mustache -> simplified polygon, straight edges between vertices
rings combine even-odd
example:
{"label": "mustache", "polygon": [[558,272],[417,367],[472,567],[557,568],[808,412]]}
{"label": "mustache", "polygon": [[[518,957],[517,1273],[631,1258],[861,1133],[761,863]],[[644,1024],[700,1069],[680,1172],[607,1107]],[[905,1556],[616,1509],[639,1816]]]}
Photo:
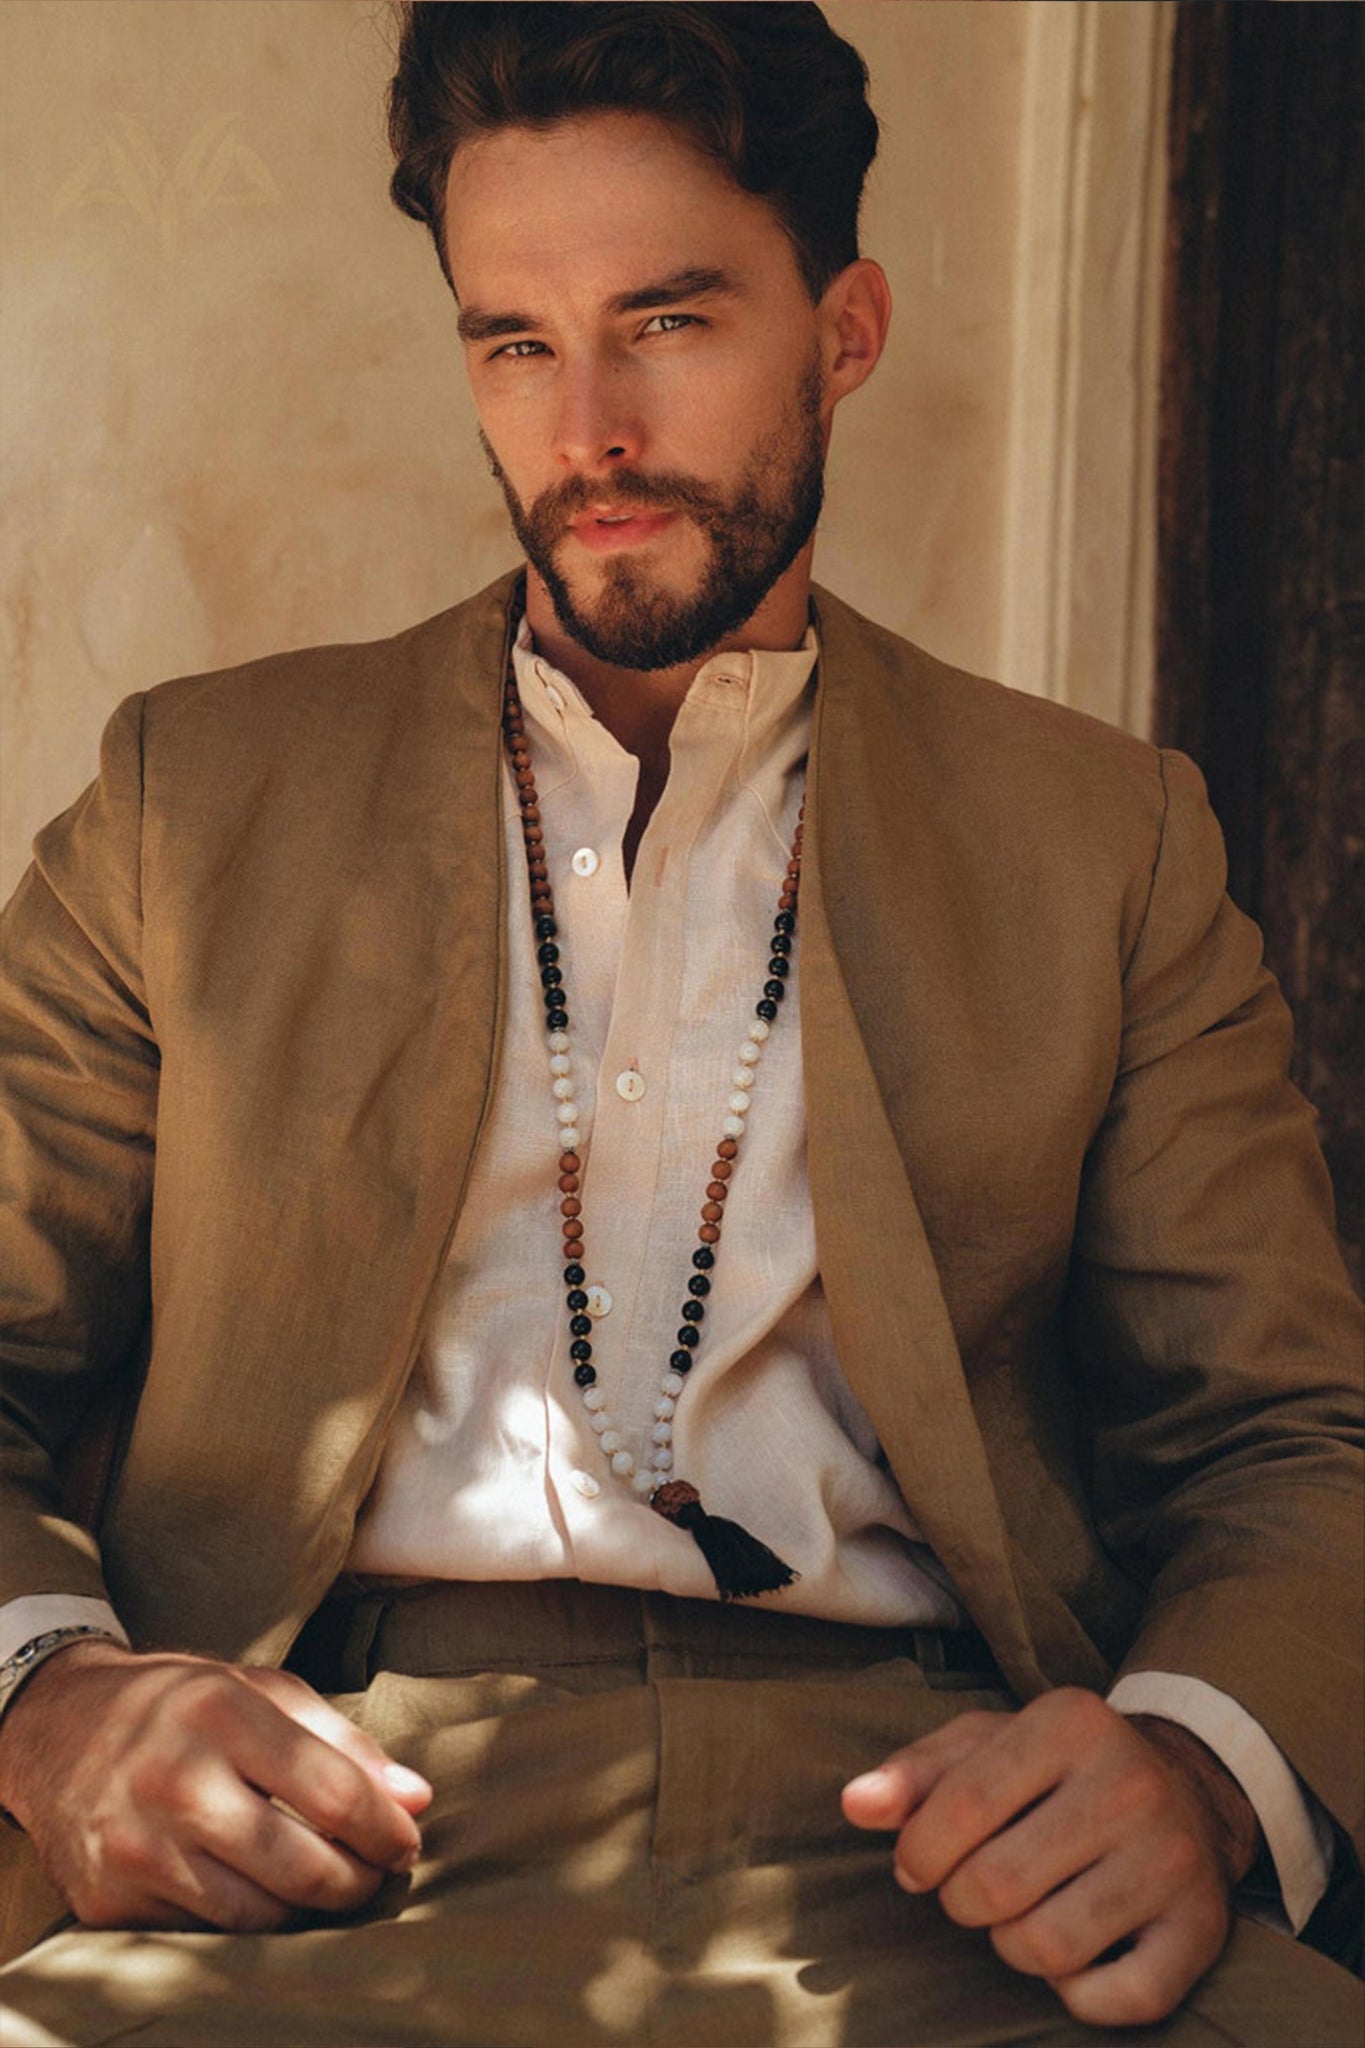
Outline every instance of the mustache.
{"label": "mustache", "polygon": [[[539,537],[556,538],[579,516],[587,511],[645,509],[687,512],[705,521],[724,517],[725,505],[719,494],[682,472],[645,473],[621,469],[596,479],[577,473],[546,489],[525,508],[518,507],[521,516]],[[508,481],[487,438],[480,432],[480,439],[494,477],[510,497]]]}

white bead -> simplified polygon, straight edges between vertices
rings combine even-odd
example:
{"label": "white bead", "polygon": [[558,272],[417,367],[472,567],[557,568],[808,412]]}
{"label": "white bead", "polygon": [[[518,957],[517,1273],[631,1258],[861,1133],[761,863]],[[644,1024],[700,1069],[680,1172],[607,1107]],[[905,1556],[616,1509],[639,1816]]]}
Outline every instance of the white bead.
{"label": "white bead", "polygon": [[559,1077],[552,1082],[552,1093],[555,1098],[561,1101],[570,1101],[575,1093],[575,1084],[568,1077]]}
{"label": "white bead", "polygon": [[647,1470],[639,1470],[634,1473],[631,1479],[631,1484],[634,1491],[642,1496],[648,1496],[654,1491],[656,1482],[653,1473]]}
{"label": "white bead", "polygon": [[738,1054],[739,1061],[748,1068],[758,1064],[762,1056],[762,1049],[760,1045],[752,1042],[747,1042],[740,1047]]}
{"label": "white bead", "polygon": [[550,1059],[550,1068],[552,1073],[558,1076],[568,1075],[572,1062],[566,1053],[553,1053]]}
{"label": "white bead", "polygon": [[577,1126],[563,1126],[558,1133],[559,1142],[563,1150],[576,1152],[579,1148],[581,1143],[581,1134]]}
{"label": "white bead", "polygon": [[741,1116],[746,1115],[751,1106],[751,1098],[748,1092],[742,1089],[737,1089],[731,1095],[728,1101],[728,1108],[733,1114]]}
{"label": "white bead", "polygon": [[664,1374],[660,1384],[662,1393],[675,1398],[682,1393],[684,1385],[683,1377],[673,1372]]}
{"label": "white bead", "polygon": [[615,1452],[611,1458],[611,1470],[620,1477],[628,1477],[635,1472],[635,1459],[629,1451],[622,1449]]}
{"label": "white bead", "polygon": [[619,1452],[623,1444],[623,1439],[619,1431],[615,1428],[607,1428],[601,1436],[601,1445],[604,1452],[610,1455]]}
{"label": "white bead", "polygon": [[651,1440],[657,1445],[666,1445],[672,1443],[672,1429],[670,1421],[660,1420],[653,1425],[651,1431]]}
{"label": "white bead", "polygon": [[727,1137],[738,1139],[743,1136],[745,1127],[743,1117],[735,1112],[723,1118],[722,1127],[723,1134]]}
{"label": "white bead", "polygon": [[656,1417],[662,1420],[670,1419],[676,1411],[676,1400],[667,1395],[662,1395],[656,1402],[654,1406],[654,1413]]}
{"label": "white bead", "polygon": [[731,1077],[731,1085],[733,1089],[742,1090],[750,1090],[756,1077],[750,1069],[740,1067],[735,1070]]}
{"label": "white bead", "polygon": [[590,1384],[582,1390],[582,1403],[589,1411],[596,1412],[605,1408],[605,1396],[601,1386],[594,1384]]}
{"label": "white bead", "polygon": [[589,1418],[590,1426],[594,1433],[601,1437],[613,1427],[611,1416],[606,1411],[592,1412]]}
{"label": "white bead", "polygon": [[653,1452],[651,1462],[654,1471],[658,1473],[667,1473],[673,1469],[673,1451],[667,1447],[660,1447]]}
{"label": "white bead", "polygon": [[556,1112],[557,1119],[561,1125],[572,1125],[576,1123],[578,1112],[576,1105],[571,1101],[564,1101],[559,1103]]}
{"label": "white bead", "polygon": [[552,1054],[565,1054],[569,1051],[570,1042],[568,1034],[561,1030],[556,1030],[548,1033],[548,1043]]}
{"label": "white bead", "polygon": [[771,1027],[765,1019],[758,1018],[749,1027],[749,1039],[756,1044],[761,1045],[769,1036]]}

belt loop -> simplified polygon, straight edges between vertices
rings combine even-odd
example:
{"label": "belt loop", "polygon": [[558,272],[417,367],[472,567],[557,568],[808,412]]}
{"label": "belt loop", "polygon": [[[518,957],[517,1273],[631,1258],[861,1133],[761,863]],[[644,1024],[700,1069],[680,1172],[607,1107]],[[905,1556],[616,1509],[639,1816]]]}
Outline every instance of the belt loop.
{"label": "belt loop", "polygon": [[364,1692],[372,1682],[377,1664],[375,1646],[380,1627],[393,1599],[392,1592],[365,1591],[353,1598],[342,1645],[340,1661],[340,1690],[344,1692]]}

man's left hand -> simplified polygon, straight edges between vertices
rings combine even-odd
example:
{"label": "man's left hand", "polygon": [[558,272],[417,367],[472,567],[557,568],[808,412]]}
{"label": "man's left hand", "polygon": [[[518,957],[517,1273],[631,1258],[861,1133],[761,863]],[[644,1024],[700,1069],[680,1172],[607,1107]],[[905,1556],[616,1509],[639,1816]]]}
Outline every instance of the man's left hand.
{"label": "man's left hand", "polygon": [[1127,1719],[1090,1692],[1067,1688],[1044,1695],[1016,1713],[966,1712],[844,1787],[844,1814],[857,1827],[896,1830],[895,1877],[910,1892],[937,1890],[943,1909],[961,1925],[985,1928],[1004,1962],[1050,1983],[1074,2018],[1098,2026],[1153,2024],[1171,2011],[1219,1956],[1230,1927],[1230,1894],[1255,1859],[1259,1838],[1257,1820],[1239,1785],[1202,1743],[1175,1724],[1147,1716]]}

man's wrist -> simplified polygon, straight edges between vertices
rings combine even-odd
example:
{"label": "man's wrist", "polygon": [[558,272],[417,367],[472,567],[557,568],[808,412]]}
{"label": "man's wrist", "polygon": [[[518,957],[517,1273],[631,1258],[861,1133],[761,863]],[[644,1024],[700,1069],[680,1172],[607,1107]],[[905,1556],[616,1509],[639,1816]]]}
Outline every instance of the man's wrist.
{"label": "man's wrist", "polygon": [[94,1639],[118,1644],[120,1639],[109,1629],[94,1623],[71,1623],[45,1631],[26,1642],[0,1664],[0,1721],[4,1718],[13,1701],[35,1672],[53,1656],[77,1642]]}
{"label": "man's wrist", "polygon": [[[124,1640],[97,1624],[70,1624],[51,1630],[23,1645],[0,1668],[9,1681],[5,1698],[6,1718],[0,1728],[0,1822],[23,1831],[23,1821],[16,1809],[24,1804],[18,1783],[21,1773],[13,1768],[26,1743],[25,1727],[31,1718],[31,1708],[42,1703],[34,1698],[50,1680],[41,1679],[32,1692],[29,1683],[51,1667],[53,1678],[57,1676],[56,1667],[70,1657],[84,1663],[111,1653],[119,1657],[133,1656]],[[19,1712],[10,1719],[8,1709],[19,1702]]]}
{"label": "man's wrist", "polygon": [[1257,1813],[1237,1779],[1209,1746],[1181,1724],[1156,1715],[1143,1713],[1128,1716],[1131,1723],[1190,1788],[1205,1815],[1207,1837],[1230,1891],[1241,1883],[1266,1847]]}

